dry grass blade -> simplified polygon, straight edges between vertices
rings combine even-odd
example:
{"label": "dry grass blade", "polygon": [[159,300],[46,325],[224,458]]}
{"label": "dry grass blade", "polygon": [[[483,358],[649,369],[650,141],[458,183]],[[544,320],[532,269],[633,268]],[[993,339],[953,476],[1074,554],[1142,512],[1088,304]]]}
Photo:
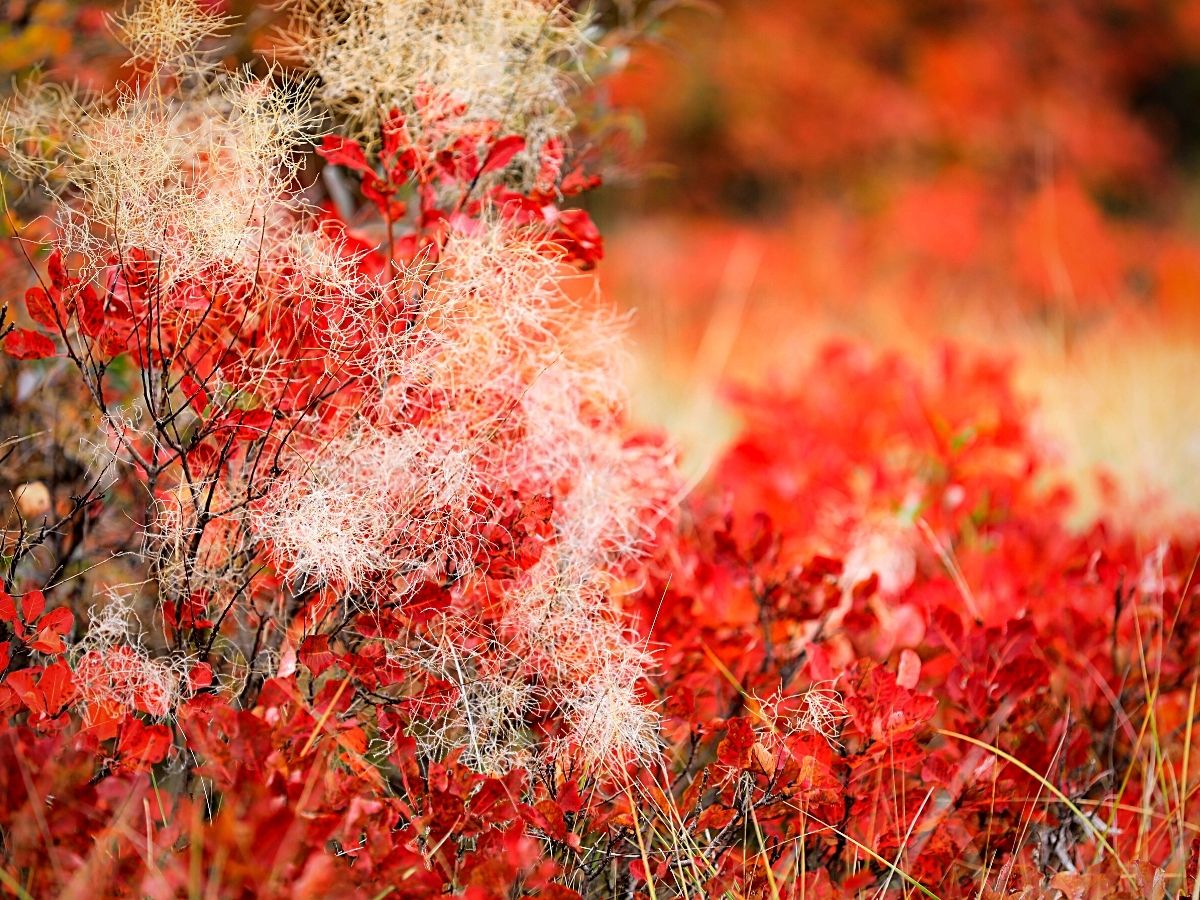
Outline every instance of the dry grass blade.
{"label": "dry grass blade", "polygon": [[1016,766],[1039,783],[1047,791],[1052,794],[1070,810],[1101,847],[1111,854],[1122,874],[1132,885],[1137,883],[1114,848],[1090,817],[1085,814],[1080,808],[1057,787],[1031,767],[1005,751],[988,743],[960,733],[938,728],[938,734],[966,742],[988,751]]}

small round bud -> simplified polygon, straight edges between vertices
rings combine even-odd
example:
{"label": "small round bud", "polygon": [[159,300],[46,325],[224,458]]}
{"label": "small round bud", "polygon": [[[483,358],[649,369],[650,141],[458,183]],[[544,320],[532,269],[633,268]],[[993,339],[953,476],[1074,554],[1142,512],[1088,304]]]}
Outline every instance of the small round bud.
{"label": "small round bud", "polygon": [[19,486],[14,493],[17,509],[22,518],[27,520],[45,517],[50,511],[52,506],[51,493],[43,481],[35,481],[25,483]]}

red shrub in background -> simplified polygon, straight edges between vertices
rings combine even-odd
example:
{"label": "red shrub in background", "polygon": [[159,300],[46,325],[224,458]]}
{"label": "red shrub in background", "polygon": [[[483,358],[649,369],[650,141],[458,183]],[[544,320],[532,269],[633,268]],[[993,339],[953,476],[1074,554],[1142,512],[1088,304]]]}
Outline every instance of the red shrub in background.
{"label": "red shrub in background", "polygon": [[[700,501],[643,609],[664,646],[667,727],[708,789],[683,800],[695,822],[738,823],[744,836],[728,851],[743,877],[767,893],[794,878],[836,893],[915,881],[939,896],[1082,890],[1132,896],[1164,890],[1160,867],[1195,870],[1195,851],[1186,825],[1197,813],[1190,778],[1197,659],[1194,546],[1140,546],[1099,526],[1079,535],[1062,523],[1069,497],[1039,479],[1042,464],[1002,365],[973,363],[948,350],[929,372],[845,346],[831,348],[809,368],[795,396],[763,393],[746,397],[747,430],[717,467],[710,499]],[[1149,771],[1181,787],[1164,792],[1137,781]],[[727,730],[704,739],[721,720]]]}

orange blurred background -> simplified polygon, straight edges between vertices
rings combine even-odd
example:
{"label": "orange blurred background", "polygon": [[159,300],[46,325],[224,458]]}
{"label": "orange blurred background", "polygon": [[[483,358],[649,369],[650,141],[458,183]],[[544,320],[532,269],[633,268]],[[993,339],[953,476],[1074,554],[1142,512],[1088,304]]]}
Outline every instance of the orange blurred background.
{"label": "orange blurred background", "polygon": [[[725,0],[719,4],[673,8],[606,89],[613,104],[640,110],[646,139],[632,152],[639,178],[607,188],[596,209],[609,243],[603,274],[608,294],[636,311],[638,408],[643,419],[664,424],[682,443],[690,473],[702,473],[737,425],[721,400],[723,384],[792,384],[818,345],[839,337],[902,350],[919,360],[945,340],[1013,359],[1020,386],[1036,398],[1044,441],[1081,493],[1081,518],[1104,508],[1147,530],[1200,510],[1200,5],[1192,0],[1076,0],[1072,2],[911,0]],[[1097,489],[1097,471],[1113,476],[1123,488],[1120,502]]]}

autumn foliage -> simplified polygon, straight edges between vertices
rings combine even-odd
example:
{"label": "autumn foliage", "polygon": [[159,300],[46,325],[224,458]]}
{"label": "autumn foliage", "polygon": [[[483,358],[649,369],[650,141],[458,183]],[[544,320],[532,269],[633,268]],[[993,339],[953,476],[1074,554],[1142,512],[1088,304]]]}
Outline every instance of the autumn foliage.
{"label": "autumn foliage", "polygon": [[[272,39],[285,63],[230,67],[220,39],[231,24],[192,0],[143,0],[114,21],[130,62],[117,85],[94,95],[36,79],[11,99],[4,124],[7,216],[25,283],[3,300],[0,464],[24,473],[12,492],[0,564],[0,888],[12,896],[547,897],[1158,897],[1197,890],[1200,549],[1186,531],[1153,542],[1125,524],[1079,526],[1007,363],[943,345],[921,362],[841,341],[817,353],[787,386],[729,388],[741,430],[699,486],[686,484],[667,439],[629,424],[620,318],[578,285],[606,254],[586,204],[597,158],[578,143],[569,103],[622,30],[543,1],[297,3]],[[806,146],[799,165],[819,168],[897,138],[858,119]],[[976,192],[937,182],[907,206],[918,220],[932,203],[975,211]],[[977,253],[919,226],[905,233],[944,261],[966,265]],[[956,60],[954,45],[921,56],[923,78]],[[899,115],[886,125],[917,141],[931,125]],[[904,108],[905,99],[871,80],[865,96]]]}

